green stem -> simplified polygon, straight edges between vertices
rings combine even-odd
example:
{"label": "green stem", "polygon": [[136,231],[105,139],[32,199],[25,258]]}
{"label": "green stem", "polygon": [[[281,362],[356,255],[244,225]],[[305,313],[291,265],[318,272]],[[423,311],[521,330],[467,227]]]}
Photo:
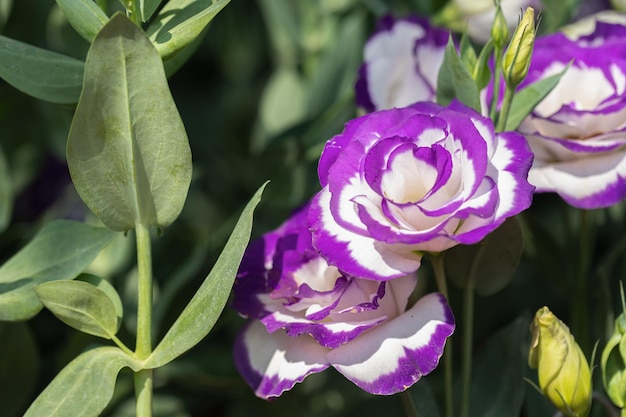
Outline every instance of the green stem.
{"label": "green stem", "polygon": [[577,271],[575,273],[576,280],[574,284],[574,302],[570,303],[572,322],[574,333],[579,345],[587,356],[591,351],[591,341],[589,325],[589,313],[588,280],[590,257],[590,251],[592,247],[591,226],[591,211],[581,209],[579,212],[580,216],[579,235],[579,262]]}
{"label": "green stem", "polygon": [[[152,353],[152,297],[153,287],[152,276],[151,243],[149,227],[139,222],[135,228],[137,251],[138,279],[137,337],[136,342],[135,357],[139,360],[144,360]],[[150,417],[152,414],[152,370],[145,369],[135,373],[135,389],[137,405],[137,416],[142,417]]]}
{"label": "green stem", "polygon": [[505,130],[514,94],[514,88],[512,88],[507,84],[504,94],[501,111],[499,115],[497,124],[496,129],[497,132],[501,132]]}
{"label": "green stem", "polygon": [[143,369],[136,373],[135,372],[134,382],[136,397],[136,417],[152,417],[152,405],[153,383],[153,369]]}
{"label": "green stem", "polygon": [[404,390],[400,395],[403,405],[405,411],[405,415],[408,417],[419,417],[417,411],[415,404],[408,390]]}
{"label": "green stem", "polygon": [[462,351],[462,387],[463,387],[461,403],[461,417],[468,417],[469,413],[469,409],[471,385],[472,357],[473,335],[474,301],[474,287],[469,281],[464,291],[464,302],[463,311],[464,311]]}
{"label": "green stem", "polygon": [[107,0],[97,0],[97,4],[102,11],[106,14],[108,14],[108,5]]}
{"label": "green stem", "polygon": [[127,354],[132,357],[134,357],[134,353],[119,339],[114,335],[109,335],[111,336],[111,340],[121,349]]}
{"label": "green stem", "polygon": [[[454,417],[453,396],[453,377],[452,373],[453,369],[452,356],[452,339],[448,338],[443,355],[445,394],[445,417]],[[432,263],[436,281],[439,292],[449,301],[447,286],[442,254],[431,254],[430,258]]]}

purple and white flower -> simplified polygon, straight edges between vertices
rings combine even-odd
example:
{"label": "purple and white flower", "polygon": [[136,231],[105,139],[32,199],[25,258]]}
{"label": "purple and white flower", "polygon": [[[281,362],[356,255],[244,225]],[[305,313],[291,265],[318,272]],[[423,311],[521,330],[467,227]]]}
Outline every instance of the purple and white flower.
{"label": "purple and white flower", "polygon": [[396,19],[388,15],[379,20],[377,30],[368,41],[364,50],[364,62],[359,71],[359,78],[356,84],[356,102],[368,112],[397,107],[404,107],[419,101],[435,101],[438,74],[444,55],[450,32],[446,30],[432,27],[426,19],[415,16],[400,19]]}
{"label": "purple and white flower", "polygon": [[535,159],[529,174],[529,182],[537,187],[537,192],[557,192],[569,205],[587,209],[612,206],[626,198],[626,29],[623,25],[597,21],[593,33],[573,35],[573,40],[560,33],[537,39],[528,77],[520,87],[560,72],[571,62],[571,66],[563,76],[558,84],[521,124],[519,129],[527,138]]}
{"label": "purple and white flower", "polygon": [[309,214],[314,246],[331,264],[350,275],[379,280],[386,280],[402,276],[418,269],[424,252],[440,252],[460,243],[469,244],[477,243],[509,217],[529,207],[534,189],[525,179],[533,158],[523,137],[515,132],[495,133],[492,121],[456,101],[444,108],[434,103],[417,103],[406,108],[385,110],[364,115],[347,123],[343,132],[327,142],[319,163],[318,171],[322,189],[314,199]]}
{"label": "purple and white flower", "polygon": [[357,278],[343,274],[336,268],[331,266],[314,250],[306,223],[307,212],[304,207],[276,230],[253,242],[246,251],[235,283],[233,305],[241,314],[253,319],[236,338],[234,353],[237,368],[259,397],[266,398],[279,396],[309,375],[333,367],[361,388],[373,394],[391,394],[405,390],[436,367],[443,352],[446,339],[454,331],[454,319],[444,297],[436,293],[424,296],[410,307],[407,302],[416,285],[416,274],[412,273],[391,281],[381,282]]}

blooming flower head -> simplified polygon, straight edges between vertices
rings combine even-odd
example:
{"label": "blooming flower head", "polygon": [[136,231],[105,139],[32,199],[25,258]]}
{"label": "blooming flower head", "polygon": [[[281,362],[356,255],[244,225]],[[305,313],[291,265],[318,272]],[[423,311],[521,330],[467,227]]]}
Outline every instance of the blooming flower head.
{"label": "blooming flower head", "polygon": [[255,319],[240,333],[235,343],[235,363],[240,372],[259,397],[266,398],[279,396],[309,375],[332,366],[362,389],[375,394],[392,394],[406,389],[437,366],[447,338],[454,331],[454,320],[444,297],[435,293],[424,296],[411,306],[406,303],[416,284],[416,274],[412,273],[391,281],[381,282],[357,278],[340,273],[316,253],[311,243],[311,236],[306,226],[306,207],[296,213],[279,228],[251,244],[245,254],[235,283],[233,305],[242,315]]}
{"label": "blooming flower head", "polygon": [[318,171],[322,189],[315,198],[309,213],[314,245],[330,264],[351,275],[378,280],[385,280],[402,276],[418,268],[424,252],[439,252],[461,243],[468,244],[477,243],[509,217],[529,207],[534,189],[525,180],[533,158],[523,137],[515,132],[495,133],[492,121],[456,101],[445,107],[432,103],[417,103],[406,108],[385,110],[364,115],[347,123],[343,132],[327,142],[320,159]]}
{"label": "blooming flower head", "polygon": [[556,192],[572,206],[586,209],[610,206],[626,198],[626,28],[620,24],[597,22],[591,34],[571,35],[573,39],[559,33],[537,39],[529,73],[522,86],[558,73],[570,65],[558,84],[521,124],[518,130],[525,135],[536,158],[529,174],[529,181],[536,186],[538,192]]}
{"label": "blooming flower head", "polygon": [[449,31],[433,27],[425,19],[414,16],[402,19],[395,19],[390,16],[385,16],[378,23],[378,29],[367,42],[364,51],[365,62],[359,70],[359,78],[356,84],[356,102],[367,111],[371,111],[406,106],[418,101],[435,101],[438,72],[442,62],[449,35]]}

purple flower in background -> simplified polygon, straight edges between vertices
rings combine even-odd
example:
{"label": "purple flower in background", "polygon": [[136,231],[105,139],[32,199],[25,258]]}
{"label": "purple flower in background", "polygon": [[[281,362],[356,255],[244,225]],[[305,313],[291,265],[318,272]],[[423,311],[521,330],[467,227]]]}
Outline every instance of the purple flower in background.
{"label": "purple flower in background", "polygon": [[415,272],[385,283],[347,276],[328,264],[314,250],[306,223],[306,207],[295,214],[276,230],[253,242],[246,251],[235,283],[233,305],[242,315],[255,319],[245,327],[235,341],[234,357],[237,368],[259,397],[266,398],[279,396],[309,375],[332,366],[362,389],[374,394],[392,394],[404,390],[435,368],[443,352],[446,339],[454,331],[454,321],[451,311],[442,295],[435,293],[422,297],[412,306],[407,306],[407,302],[417,282]]}
{"label": "purple flower in background", "polygon": [[576,35],[573,40],[560,33],[537,39],[528,77],[522,86],[560,72],[571,62],[571,66],[551,93],[540,103],[520,126],[519,131],[525,135],[536,158],[529,174],[529,182],[537,187],[537,192],[557,192],[569,205],[587,209],[611,206],[626,198],[626,28],[619,24],[597,22],[592,33]]}
{"label": "purple flower in background", "polygon": [[356,102],[368,112],[397,107],[404,107],[418,101],[435,101],[438,72],[442,62],[450,31],[429,26],[428,20],[414,16],[402,19],[395,19],[389,15],[379,20],[377,30],[368,41],[364,50],[364,62],[359,71],[359,78],[356,84]]}
{"label": "purple flower in background", "polygon": [[379,111],[362,116],[347,123],[343,132],[327,142],[320,159],[318,171],[322,189],[314,199],[309,214],[314,246],[327,261],[347,274],[378,280],[395,278],[417,270],[424,252],[439,252],[461,243],[468,244],[479,242],[506,219],[529,207],[534,190],[525,179],[533,158],[523,137],[515,132],[495,133],[492,121],[456,101],[446,108],[434,103],[417,103],[406,108]]}

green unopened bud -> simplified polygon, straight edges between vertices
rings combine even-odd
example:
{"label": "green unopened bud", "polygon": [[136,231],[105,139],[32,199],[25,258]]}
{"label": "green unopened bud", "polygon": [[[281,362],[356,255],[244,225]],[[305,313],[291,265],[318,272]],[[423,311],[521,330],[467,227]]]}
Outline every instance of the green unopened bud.
{"label": "green unopened bud", "polygon": [[525,12],[513,35],[503,59],[502,69],[505,80],[510,87],[513,88],[520,84],[527,75],[530,64],[535,37],[535,17],[533,8],[528,7]]}
{"label": "green unopened bud", "polygon": [[531,325],[532,339],[529,355],[529,365],[538,370],[539,385],[545,395],[561,412],[570,417],[585,417],[590,410],[592,389],[591,382],[591,373],[587,360],[566,325],[557,318],[546,306],[538,310]]}
{"label": "green unopened bud", "polygon": [[499,0],[496,6],[496,13],[492,24],[491,31],[491,36],[493,40],[495,46],[498,50],[502,51],[508,39],[509,35],[509,28],[505,17],[502,11]]}

